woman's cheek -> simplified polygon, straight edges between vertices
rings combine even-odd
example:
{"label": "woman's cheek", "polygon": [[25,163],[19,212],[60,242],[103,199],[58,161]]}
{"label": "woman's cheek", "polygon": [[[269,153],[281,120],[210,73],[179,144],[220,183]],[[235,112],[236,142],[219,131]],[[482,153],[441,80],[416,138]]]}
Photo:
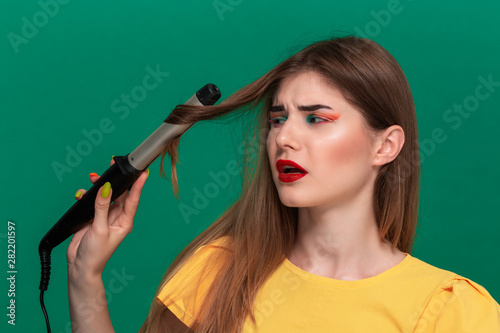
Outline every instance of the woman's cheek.
{"label": "woman's cheek", "polygon": [[323,140],[322,141],[322,149],[324,156],[328,156],[328,164],[332,166],[332,168],[345,166],[346,167],[353,167],[362,159],[365,153],[364,151],[366,143],[363,142],[362,135],[361,133],[356,133],[345,131],[341,131],[330,135]]}

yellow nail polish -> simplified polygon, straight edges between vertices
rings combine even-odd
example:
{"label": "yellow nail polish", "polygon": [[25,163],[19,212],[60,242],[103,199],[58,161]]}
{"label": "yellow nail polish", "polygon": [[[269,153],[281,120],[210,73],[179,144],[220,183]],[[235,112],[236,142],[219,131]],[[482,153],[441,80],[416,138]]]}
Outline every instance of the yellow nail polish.
{"label": "yellow nail polish", "polygon": [[149,176],[149,169],[147,169],[147,179]]}
{"label": "yellow nail polish", "polygon": [[112,155],[112,159],[114,159],[115,155]]}
{"label": "yellow nail polish", "polygon": [[82,194],[82,192],[81,191],[77,191],[77,193],[75,195],[76,198],[79,198]]}
{"label": "yellow nail polish", "polygon": [[111,184],[108,182],[106,182],[102,188],[101,193],[101,197],[106,198],[109,196],[111,189]]}

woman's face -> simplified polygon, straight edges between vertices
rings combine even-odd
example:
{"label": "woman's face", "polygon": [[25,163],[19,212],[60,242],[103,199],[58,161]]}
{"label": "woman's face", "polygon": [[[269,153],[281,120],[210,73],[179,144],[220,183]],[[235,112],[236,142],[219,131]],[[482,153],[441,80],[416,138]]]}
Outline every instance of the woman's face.
{"label": "woman's face", "polygon": [[[289,78],[283,81],[274,97],[269,116],[271,120],[270,129],[267,139],[267,147],[273,178],[282,203],[289,207],[309,207],[325,205],[339,205],[346,204],[370,182],[378,170],[371,163],[374,155],[372,143],[363,122],[361,113],[348,103],[338,90],[328,85],[320,75],[313,72],[306,72]],[[278,160],[291,160],[304,169],[307,173],[293,175],[280,173],[276,165]]]}

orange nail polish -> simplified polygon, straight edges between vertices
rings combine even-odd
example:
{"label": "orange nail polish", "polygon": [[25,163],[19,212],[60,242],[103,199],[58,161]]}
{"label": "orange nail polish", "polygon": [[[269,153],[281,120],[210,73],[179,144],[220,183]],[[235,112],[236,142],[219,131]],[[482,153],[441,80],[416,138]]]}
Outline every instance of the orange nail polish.
{"label": "orange nail polish", "polygon": [[95,173],[91,173],[88,175],[96,177],[99,175]]}

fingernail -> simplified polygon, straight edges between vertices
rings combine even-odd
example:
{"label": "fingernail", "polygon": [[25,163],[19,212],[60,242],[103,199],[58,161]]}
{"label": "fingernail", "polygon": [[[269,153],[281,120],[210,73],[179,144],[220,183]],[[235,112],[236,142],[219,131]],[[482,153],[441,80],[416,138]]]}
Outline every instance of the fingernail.
{"label": "fingernail", "polygon": [[103,185],[101,193],[101,197],[106,198],[109,196],[111,189],[111,184],[108,182],[107,182]]}
{"label": "fingernail", "polygon": [[149,176],[149,169],[147,169],[147,179]]}
{"label": "fingernail", "polygon": [[81,191],[77,191],[75,195],[76,198],[79,198],[82,194],[82,192]]}
{"label": "fingernail", "polygon": [[114,159],[115,155],[112,155],[112,159]]}
{"label": "fingernail", "polygon": [[89,176],[97,177],[99,175],[96,173],[90,173]]}

